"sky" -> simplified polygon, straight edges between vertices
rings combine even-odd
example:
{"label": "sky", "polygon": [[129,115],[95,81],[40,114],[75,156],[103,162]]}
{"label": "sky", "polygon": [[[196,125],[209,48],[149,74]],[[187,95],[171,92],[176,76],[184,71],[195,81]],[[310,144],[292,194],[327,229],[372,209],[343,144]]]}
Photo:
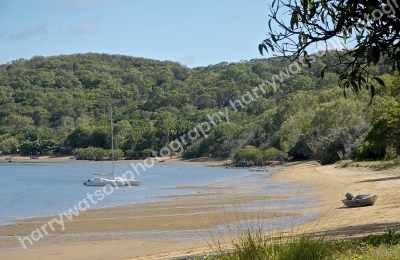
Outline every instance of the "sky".
{"label": "sky", "polygon": [[126,55],[161,60],[169,60],[178,62],[189,67],[206,66],[223,62],[236,62],[262,57],[258,50],[258,45],[266,37],[268,30],[268,4],[271,0],[81,0],[0,0],[0,65],[20,58],[29,59],[35,56],[49,56],[89,52]]}

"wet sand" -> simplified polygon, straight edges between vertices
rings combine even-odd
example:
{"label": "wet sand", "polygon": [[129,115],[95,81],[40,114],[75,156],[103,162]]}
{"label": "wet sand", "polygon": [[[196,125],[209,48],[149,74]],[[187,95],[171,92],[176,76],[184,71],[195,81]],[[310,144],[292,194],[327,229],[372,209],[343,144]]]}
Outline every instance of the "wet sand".
{"label": "wet sand", "polygon": [[[25,249],[20,244],[18,236],[30,235],[34,231],[52,218],[35,218],[17,221],[11,225],[0,226],[0,259],[149,259],[170,259],[175,257],[196,254],[203,254],[211,251],[209,244],[219,240],[228,243],[237,237],[238,229],[245,228],[250,224],[269,226],[290,233],[307,231],[312,232],[325,232],[333,238],[344,238],[368,233],[399,229],[398,218],[400,211],[400,196],[397,191],[400,184],[400,170],[380,172],[361,168],[338,169],[333,166],[320,166],[314,162],[302,162],[273,168],[278,172],[272,176],[272,182],[268,184],[269,172],[257,172],[250,178],[244,177],[203,187],[178,187],[182,189],[196,189],[199,193],[188,195],[170,196],[167,201],[140,204],[103,209],[85,211],[71,221],[65,221],[65,230],[61,231],[60,225],[55,224],[56,230]],[[348,190],[354,194],[376,193],[380,196],[374,206],[358,208],[345,208],[340,201]],[[286,185],[282,193],[272,193],[274,185]],[[303,224],[297,226],[296,219],[306,219],[307,215],[316,217]],[[289,203],[292,198],[305,200],[300,206]],[[288,229],[281,223],[289,223],[295,226]],[[294,187],[285,183],[294,183],[303,185]],[[285,218],[287,222],[278,222],[279,218]],[[228,225],[240,222],[239,225]],[[208,164],[200,161],[196,163]]]}

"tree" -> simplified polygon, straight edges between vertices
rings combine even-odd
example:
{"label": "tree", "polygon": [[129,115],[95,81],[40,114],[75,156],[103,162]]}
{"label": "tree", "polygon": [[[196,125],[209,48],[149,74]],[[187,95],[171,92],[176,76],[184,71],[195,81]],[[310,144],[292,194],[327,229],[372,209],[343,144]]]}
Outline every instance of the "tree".
{"label": "tree", "polygon": [[90,142],[91,146],[95,147],[106,148],[110,142],[110,131],[107,126],[97,126],[92,132],[90,138]]}
{"label": "tree", "polygon": [[66,146],[73,148],[85,148],[89,146],[91,142],[91,130],[89,127],[83,126],[79,126],[73,130],[66,138],[65,142]]}
{"label": "tree", "polygon": [[[137,158],[149,153],[144,151],[158,150],[177,139],[182,143],[185,157],[211,156],[216,157],[233,157],[237,150],[249,144],[263,153],[272,147],[302,158],[338,158],[338,148],[345,157],[351,157],[363,141],[369,126],[390,108],[396,106],[400,100],[399,76],[388,72],[382,61],[367,70],[374,75],[382,77],[386,87],[376,85],[376,96],[369,106],[365,104],[370,98],[365,90],[354,99],[343,99],[341,89],[336,87],[339,76],[331,69],[327,69],[322,80],[318,72],[335,63],[334,53],[330,52],[314,61],[310,69],[296,71],[290,75],[295,67],[287,60],[277,57],[232,63],[223,62],[205,67],[189,68],[170,61],[159,61],[119,55],[96,54],[96,53],[42,57],[37,56],[27,60],[22,59],[0,66],[0,145],[4,150],[20,149],[23,154],[70,153],[79,147],[80,158],[104,160],[110,157],[108,150],[111,146],[109,122],[109,104],[114,104],[114,149],[121,148],[128,158]],[[208,123],[211,127],[204,136],[199,130],[200,136],[190,139],[187,133]],[[394,144],[385,150],[389,159],[395,155]],[[242,100],[243,106],[237,104],[238,111],[231,109],[234,100]],[[219,121],[220,112],[229,113],[230,124],[222,117]],[[266,157],[260,160],[246,163],[266,164]],[[276,84],[276,93],[271,86],[273,80]],[[264,91],[259,87],[262,82],[266,83]],[[255,98],[244,97],[245,92]]]}
{"label": "tree", "polygon": [[368,133],[365,139],[364,145],[360,147],[358,155],[358,159],[380,159],[384,158],[387,148],[395,149],[398,152],[400,152],[400,106],[391,109],[386,113],[379,118],[373,125],[372,129]]}
{"label": "tree", "polygon": [[18,141],[16,138],[12,137],[10,138],[8,138],[0,142],[0,151],[2,151],[2,153],[14,153],[16,152],[19,145]]}
{"label": "tree", "polygon": [[[383,86],[383,81],[377,77],[370,78],[370,65],[375,65],[384,58],[384,64],[391,64],[391,71],[400,70],[400,42],[398,38],[400,23],[400,19],[396,11],[399,7],[395,0],[394,2],[379,0],[374,1],[364,0],[347,1],[342,0],[274,0],[270,6],[270,19],[268,23],[270,31],[267,38],[258,46],[261,54],[266,50],[276,51],[292,61],[298,60],[310,66],[312,61],[307,51],[318,43],[322,43],[323,47],[316,50],[323,56],[330,47],[330,41],[336,37],[341,38],[345,44],[348,39],[355,40],[356,44],[353,48],[346,48],[342,51],[335,51],[336,60],[326,66],[320,73],[323,79],[326,67],[334,68],[341,74],[340,79],[341,86],[345,89],[349,88],[356,93],[363,87],[369,89],[373,97],[375,88],[371,83],[373,79]],[[276,29],[275,25],[282,30]],[[337,47],[341,48],[345,45]]]}
{"label": "tree", "polygon": [[237,150],[233,158],[233,162],[235,166],[243,166],[262,165],[269,164],[275,160],[282,160],[287,159],[288,155],[285,153],[275,148],[271,148],[265,151],[262,151],[254,146],[246,145],[246,146]]}
{"label": "tree", "polygon": [[29,131],[30,131],[34,124],[34,122],[32,118],[16,114],[12,114],[11,116],[5,117],[0,120],[0,132],[8,133],[14,135],[20,132]]}
{"label": "tree", "polygon": [[155,114],[155,123],[154,125],[156,129],[156,136],[159,138],[161,147],[163,145],[164,145],[169,142],[170,138],[176,133],[177,120],[176,115],[172,114],[171,112],[165,111],[160,111]]}
{"label": "tree", "polygon": [[264,155],[262,151],[252,146],[248,145],[244,147],[237,150],[233,158],[234,165],[239,166],[247,166],[258,165],[262,165],[263,159],[264,159]]}

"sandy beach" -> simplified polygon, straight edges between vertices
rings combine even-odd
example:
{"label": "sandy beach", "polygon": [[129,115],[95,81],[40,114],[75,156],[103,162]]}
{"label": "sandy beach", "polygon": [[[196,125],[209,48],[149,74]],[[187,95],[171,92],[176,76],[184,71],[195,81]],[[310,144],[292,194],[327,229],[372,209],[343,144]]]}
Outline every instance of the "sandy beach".
{"label": "sandy beach", "polygon": [[[62,162],[75,162],[77,161],[74,156],[39,156],[39,157],[35,159],[31,159],[31,157],[29,156],[12,155],[11,157],[12,157],[14,163],[42,163],[55,162],[53,163]],[[10,156],[6,155],[1,155],[0,158],[0,163],[8,163],[8,162],[7,158]]]}
{"label": "sandy beach", "polygon": [[[257,179],[242,180],[238,179],[203,187],[178,187],[182,189],[197,189],[197,194],[171,196],[168,201],[138,204],[104,209],[96,209],[83,212],[73,220],[66,222],[64,232],[55,224],[56,231],[23,249],[17,236],[26,236],[52,218],[34,218],[23,220],[16,220],[14,224],[0,226],[0,259],[175,259],[185,259],[184,256],[206,254],[212,251],[209,244],[219,240],[228,243],[237,236],[237,228],[224,228],[230,223],[257,221],[259,224],[269,219],[284,218],[294,219],[304,216],[315,216],[311,220],[287,229],[278,224],[276,228],[288,233],[301,232],[320,232],[334,239],[338,239],[391,230],[399,230],[398,216],[400,212],[400,195],[398,189],[400,182],[400,170],[379,171],[363,168],[337,168],[333,165],[329,166],[321,166],[315,162],[290,163],[272,169],[276,171],[271,180],[271,184],[288,183],[297,183],[311,188],[286,189],[284,193],[269,194],[267,190],[260,191],[268,181],[270,171],[255,172]],[[375,193],[379,196],[375,206],[357,208],[345,208],[340,201],[346,192],[355,194]],[[265,204],[265,202],[284,201],[293,198],[315,199],[294,210],[292,204]],[[191,163],[215,166],[226,162],[203,159],[188,161],[173,159],[164,163]],[[38,161],[53,160],[39,157]],[[62,161],[75,160],[65,157]]]}
{"label": "sandy beach", "polygon": [[[219,166],[229,164],[230,160],[224,159],[205,158],[187,159],[183,159],[176,156],[172,158],[166,157],[159,157],[164,161],[159,163],[157,159],[154,163],[177,164],[188,164],[192,165],[215,166]],[[11,156],[14,163],[54,163],[77,162],[89,162],[86,160],[76,160],[75,156],[40,156],[34,160],[29,156],[17,156]],[[129,160],[121,159],[114,162],[118,163],[135,162],[133,163],[144,162],[141,159],[137,160]],[[10,156],[6,155],[0,155],[0,163],[9,163],[7,159]]]}

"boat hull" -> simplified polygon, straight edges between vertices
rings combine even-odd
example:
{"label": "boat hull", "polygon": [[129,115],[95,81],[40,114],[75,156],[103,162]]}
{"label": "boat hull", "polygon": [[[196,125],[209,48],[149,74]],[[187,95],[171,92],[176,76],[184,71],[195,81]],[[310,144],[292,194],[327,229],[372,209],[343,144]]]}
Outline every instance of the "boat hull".
{"label": "boat hull", "polygon": [[115,187],[134,186],[138,186],[142,183],[141,182],[140,180],[131,180],[119,178],[112,179],[98,178],[93,178],[95,179],[88,180],[84,182],[84,185],[87,186],[102,186],[111,185]]}
{"label": "boat hull", "polygon": [[346,200],[342,200],[343,204],[348,207],[356,207],[369,206],[374,205],[375,201],[376,202],[378,195],[374,194],[369,194],[371,195],[359,195],[355,197],[351,200],[345,199]]}

